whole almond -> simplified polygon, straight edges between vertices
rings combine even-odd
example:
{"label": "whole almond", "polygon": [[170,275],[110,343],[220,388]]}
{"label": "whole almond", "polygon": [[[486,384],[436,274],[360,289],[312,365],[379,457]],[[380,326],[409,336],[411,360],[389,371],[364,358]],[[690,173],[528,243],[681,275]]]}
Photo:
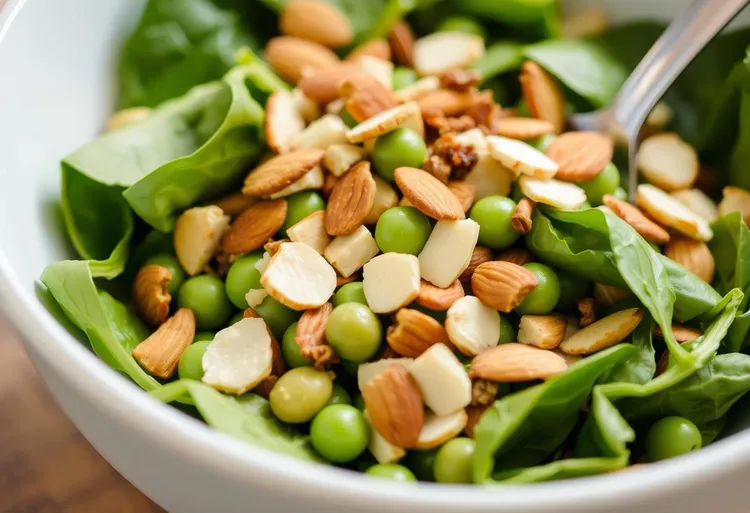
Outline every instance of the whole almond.
{"label": "whole almond", "polygon": [[562,342],[559,347],[563,353],[575,355],[587,355],[610,347],[624,340],[639,324],[643,317],[643,311],[639,308],[622,310],[601,319],[575,333]]}
{"label": "whole almond", "polygon": [[297,85],[303,91],[306,96],[320,104],[327,104],[336,100],[339,96],[339,87],[343,81],[353,74],[358,73],[354,65],[350,63],[343,62],[335,67],[307,75],[301,78]]}
{"label": "whole almond", "polygon": [[407,167],[396,168],[394,173],[397,186],[413,206],[429,217],[439,220],[454,220],[465,219],[465,213],[461,204],[457,198],[449,188],[439,180],[425,171],[419,169]]}
{"label": "whole almond", "polygon": [[612,139],[602,133],[587,131],[576,131],[565,133],[555,138],[547,149],[546,154],[560,166],[555,178],[563,181],[578,182],[591,180],[600,174],[611,161],[613,156],[614,146]]}
{"label": "whole almond", "polygon": [[133,303],[141,318],[150,325],[160,325],[168,318],[171,296],[167,290],[168,285],[172,278],[172,274],[167,268],[160,265],[146,265],[139,270],[133,282]]}
{"label": "whole almond", "polygon": [[283,199],[277,199],[258,202],[249,208],[234,221],[222,238],[221,247],[226,253],[233,254],[245,253],[262,247],[282,226],[287,214],[287,202]]}
{"label": "whole almond", "polygon": [[565,359],[554,352],[518,343],[507,343],[490,348],[475,357],[472,361],[469,373],[471,378],[479,378],[499,382],[522,382],[552,377],[565,371],[568,366]]}
{"label": "whole almond", "polygon": [[682,235],[673,235],[669,243],[664,248],[664,255],[678,263],[709,284],[713,282],[715,273],[715,263],[714,258],[709,248],[704,242],[695,240]]}
{"label": "whole almond", "polygon": [[397,364],[389,367],[374,377],[365,387],[362,393],[365,405],[373,425],[380,435],[393,445],[403,448],[411,448],[417,445],[420,432],[424,423],[424,407],[418,386],[408,370],[403,365]]}
{"label": "whole almond", "polygon": [[496,121],[496,135],[522,140],[532,140],[555,132],[555,127],[551,122],[539,119],[532,118],[510,117],[506,117]]}
{"label": "whole almond", "polygon": [[521,266],[535,261],[535,256],[531,251],[524,247],[513,247],[505,250],[494,259],[497,261],[509,262]]}
{"label": "whole almond", "polygon": [[361,122],[379,113],[395,107],[397,103],[392,94],[378,79],[367,73],[356,73],[349,76],[340,83],[339,94],[345,101],[345,105],[347,110],[357,122]]}
{"label": "whole almond", "polygon": [[415,40],[414,34],[410,25],[404,21],[400,21],[394,25],[389,33],[388,38],[394,62],[399,65],[411,68],[413,67],[413,48]]}
{"label": "whole almond", "polygon": [[388,328],[386,339],[389,346],[397,353],[405,357],[414,358],[418,357],[434,344],[439,343],[449,344],[448,336],[443,325],[428,315],[413,309],[401,308],[396,314],[395,319],[396,323]]}
{"label": "whole almond", "polygon": [[453,180],[448,182],[448,187],[460,202],[465,212],[469,211],[474,202],[476,190],[474,184],[460,180]]}
{"label": "whole almond", "polygon": [[339,64],[339,59],[334,52],[320,44],[300,38],[288,36],[281,36],[270,39],[265,48],[265,55],[268,62],[279,75],[293,83],[297,83],[306,71],[314,72],[333,68]]}
{"label": "whole almond", "polygon": [[195,334],[195,318],[191,309],[183,308],[178,311],[145,340],[135,347],[132,354],[139,364],[151,374],[162,379],[168,379],[174,375],[182,353],[193,341]]}
{"label": "whole almond", "polygon": [[325,329],[329,316],[333,309],[332,303],[327,303],[318,308],[304,311],[297,324],[295,335],[295,340],[299,348],[301,356],[313,362],[316,369],[321,370],[327,365],[338,363],[339,359],[335,353],[333,348],[327,341],[325,335]]}
{"label": "whole almond", "polygon": [[254,169],[245,180],[242,192],[248,196],[267,196],[280,191],[298,180],[314,168],[320,164],[325,154],[324,150],[313,148],[305,148],[273,157]]}
{"label": "whole almond", "polygon": [[520,321],[517,339],[519,343],[527,344],[542,349],[552,349],[557,347],[563,340],[566,334],[567,326],[568,322],[566,317],[560,314],[549,314],[547,315],[523,315]]}
{"label": "whole almond", "polygon": [[355,48],[346,58],[347,61],[355,62],[362,57],[367,56],[373,57],[387,61],[391,61],[391,53],[389,43],[384,39],[380,38],[367,41]]}
{"label": "whole almond", "polygon": [[437,311],[445,311],[457,300],[465,295],[463,287],[460,281],[456,280],[452,285],[446,288],[440,288],[425,280],[421,280],[419,293],[415,300],[416,303],[426,308]]}
{"label": "whole almond", "polygon": [[644,239],[657,244],[664,244],[670,241],[670,234],[663,228],[644,215],[639,209],[632,205],[611,195],[605,195],[603,198],[603,204],[611,209],[614,214],[622,219],[636,230]]}
{"label": "whole almond", "polygon": [[292,36],[312,41],[331,48],[340,48],[351,43],[354,37],[353,29],[347,17],[338,8],[327,2],[316,0],[297,0],[287,3],[279,18],[279,28],[281,33],[288,36]]}
{"label": "whole almond", "polygon": [[482,264],[493,260],[493,253],[491,249],[483,246],[475,246],[472,252],[472,255],[469,264],[459,277],[459,281],[463,282],[470,281],[473,274],[477,267]]}
{"label": "whole almond", "polygon": [[520,78],[521,86],[524,99],[534,117],[552,123],[556,132],[561,133],[565,125],[565,98],[559,85],[543,68],[533,61],[526,61],[522,66]]}
{"label": "whole almond", "polygon": [[539,285],[534,273],[523,267],[509,262],[493,261],[480,264],[472,275],[471,284],[473,292],[482,302],[491,307],[502,312],[508,313],[520,305],[527,296]]}
{"label": "whole almond", "polygon": [[447,117],[456,116],[467,110],[472,101],[470,93],[453,91],[446,89],[441,89],[425,94],[416,100],[419,106],[423,116],[427,116],[441,114]]}
{"label": "whole almond", "polygon": [[530,232],[532,228],[532,216],[535,206],[534,202],[527,198],[522,198],[517,204],[512,214],[511,221],[512,228],[520,234],[526,234]]}
{"label": "whole almond", "polygon": [[325,225],[327,233],[334,236],[341,235],[349,235],[363,224],[374,203],[376,185],[371,173],[369,161],[361,161],[354,166],[336,182],[327,204],[325,218]]}

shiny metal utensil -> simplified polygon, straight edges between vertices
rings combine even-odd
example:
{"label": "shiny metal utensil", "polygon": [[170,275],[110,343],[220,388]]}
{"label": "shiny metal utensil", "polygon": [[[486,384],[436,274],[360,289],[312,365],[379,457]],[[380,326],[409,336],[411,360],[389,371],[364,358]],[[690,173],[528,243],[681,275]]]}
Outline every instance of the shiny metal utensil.
{"label": "shiny metal utensil", "polygon": [[625,82],[610,107],[589,113],[573,115],[570,120],[572,127],[578,130],[595,130],[614,134],[628,143],[629,200],[634,201],[638,179],[638,172],[635,158],[639,133],[648,115],[659,100],[696,55],[748,4],[750,0],[695,0],[676,17],[656,42]]}

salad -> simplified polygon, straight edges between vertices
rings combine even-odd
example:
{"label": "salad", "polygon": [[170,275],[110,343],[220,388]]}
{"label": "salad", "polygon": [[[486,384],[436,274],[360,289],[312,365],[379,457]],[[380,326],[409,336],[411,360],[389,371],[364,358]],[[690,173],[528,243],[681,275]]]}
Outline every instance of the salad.
{"label": "salad", "polygon": [[120,107],[99,137],[62,159],[61,204],[68,234],[80,258],[51,264],[43,272],[36,290],[48,309],[108,365],[160,400],[226,434],[280,453],[392,479],[482,484],[535,482],[611,472],[680,455],[709,444],[728,429],[750,386],[750,267],[750,175],[745,172],[750,144],[750,30],[741,30],[718,37],[685,72],[648,119],[637,158],[642,181],[633,206],[621,184],[622,150],[608,134],[568,131],[566,116],[605,107],[664,26],[649,22],[613,27],[596,7],[562,15],[556,0],[370,0],[149,0],[121,55]]}

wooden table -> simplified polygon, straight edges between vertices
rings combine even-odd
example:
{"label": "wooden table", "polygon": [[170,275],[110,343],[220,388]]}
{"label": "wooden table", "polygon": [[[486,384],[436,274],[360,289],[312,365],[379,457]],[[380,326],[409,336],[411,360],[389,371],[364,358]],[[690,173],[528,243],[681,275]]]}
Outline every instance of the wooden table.
{"label": "wooden table", "polygon": [[164,511],[140,493],[121,476],[92,448],[56,404],[28,359],[15,333],[6,319],[0,316],[0,513],[150,513]]}

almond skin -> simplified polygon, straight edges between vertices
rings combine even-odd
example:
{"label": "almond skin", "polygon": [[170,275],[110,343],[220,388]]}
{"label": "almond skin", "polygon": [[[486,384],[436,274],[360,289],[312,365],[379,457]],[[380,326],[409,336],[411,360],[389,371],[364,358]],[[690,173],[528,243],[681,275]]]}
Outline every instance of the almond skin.
{"label": "almond skin", "polygon": [[512,343],[507,343],[488,349],[473,359],[469,373],[471,378],[479,378],[499,382],[521,382],[539,379],[545,379],[564,372],[568,366],[564,358],[553,352],[522,344]]}
{"label": "almond skin", "polygon": [[145,340],[133,350],[132,354],[139,364],[151,374],[162,379],[167,379],[173,376],[177,368],[180,357],[185,349],[191,344],[195,335],[195,318],[191,309],[183,308],[178,311]]}
{"label": "almond skin", "polygon": [[295,84],[302,78],[304,70],[319,71],[335,67],[340,61],[334,52],[320,44],[300,38],[288,36],[279,36],[271,39],[265,47],[265,55],[268,62],[280,76]]}
{"label": "almond skin", "polygon": [[463,282],[470,281],[473,274],[477,267],[482,264],[493,260],[493,253],[491,249],[481,246],[475,246],[468,266],[459,277],[459,281]]}
{"label": "almond skin", "polygon": [[140,269],[135,278],[133,285],[133,303],[141,318],[150,325],[160,325],[168,318],[171,296],[167,290],[172,274],[167,268],[159,265],[146,265]]}
{"label": "almond skin", "polygon": [[565,100],[560,86],[543,68],[533,61],[526,61],[522,66],[520,79],[523,96],[532,114],[535,118],[547,121],[553,124],[556,133],[560,133],[565,125]]}
{"label": "almond skin", "polygon": [[530,232],[532,228],[532,216],[535,206],[534,202],[527,198],[523,198],[517,204],[513,212],[511,220],[511,224],[514,230],[521,234],[526,234]]}
{"label": "almond skin", "polygon": [[664,255],[678,263],[709,284],[713,282],[715,274],[715,262],[712,254],[708,247],[704,242],[695,240],[685,236],[679,235],[674,235],[664,249]]}
{"label": "almond skin", "polygon": [[396,168],[394,173],[397,186],[413,206],[429,217],[438,220],[454,220],[465,219],[465,213],[461,204],[458,199],[448,187],[435,177],[420,169],[406,167]]}
{"label": "almond skin", "polygon": [[393,58],[394,62],[399,65],[413,68],[413,49],[415,38],[413,31],[410,25],[404,21],[400,21],[393,26],[388,36],[388,40]]}
{"label": "almond skin", "polygon": [[306,148],[273,157],[256,168],[246,177],[242,191],[246,196],[266,196],[280,191],[298,180],[314,168],[320,164],[325,154],[324,150],[313,148]]}
{"label": "almond skin", "polygon": [[340,48],[351,43],[354,37],[353,29],[348,19],[340,10],[330,3],[316,0],[294,0],[296,1],[287,3],[279,18],[279,29],[282,34],[312,41],[331,48]]}
{"label": "almond skin", "polygon": [[363,391],[363,399],[373,425],[380,435],[393,445],[403,448],[414,448],[417,444],[424,421],[424,406],[417,384],[406,368],[402,365],[392,365],[372,379],[365,387]]}
{"label": "almond skin", "polygon": [[519,343],[527,344],[542,349],[553,349],[559,345],[563,340],[565,336],[567,327],[567,319],[562,314],[551,314],[547,315],[525,315],[521,317],[517,339]]}
{"label": "almond skin", "polygon": [[562,352],[573,355],[587,355],[614,346],[626,338],[638,325],[643,317],[643,311],[638,308],[631,308],[614,313],[578,331],[565,340],[559,347]]}
{"label": "almond skin", "polygon": [[423,116],[427,116],[441,114],[447,117],[456,116],[467,110],[472,100],[469,93],[453,91],[446,89],[441,89],[426,94],[416,99]]}
{"label": "almond skin", "polygon": [[387,61],[391,61],[391,51],[388,42],[384,39],[373,39],[362,44],[355,48],[346,58],[347,61],[356,62],[360,57],[367,56],[378,58]]}
{"label": "almond skin", "polygon": [[439,343],[449,344],[448,336],[442,324],[426,314],[413,309],[402,308],[395,314],[396,323],[388,328],[386,339],[389,346],[397,353],[405,357],[414,358],[418,357],[434,344]]}
{"label": "almond skin", "polygon": [[468,212],[472,206],[474,202],[476,189],[474,185],[468,182],[461,180],[453,180],[448,182],[448,187],[454,194],[461,204],[465,212]]}
{"label": "almond skin", "polygon": [[210,204],[221,208],[224,214],[233,217],[237,217],[248,208],[258,201],[256,198],[250,197],[245,195],[240,192],[235,192],[222,197],[210,203]]}
{"label": "almond skin", "polygon": [[507,248],[494,259],[497,261],[509,262],[521,266],[535,261],[535,255],[525,247]]}
{"label": "almond skin", "polygon": [[441,311],[445,311],[457,300],[465,295],[463,287],[460,281],[456,280],[452,285],[446,288],[440,288],[425,280],[421,280],[419,295],[415,298],[415,302],[424,307],[432,310]]}
{"label": "almond skin", "polygon": [[398,104],[392,94],[379,80],[367,73],[358,73],[350,75],[340,83],[339,94],[345,101],[346,108],[357,122],[361,122],[379,113],[394,107]]}
{"label": "almond skin", "polygon": [[597,321],[596,308],[595,309],[596,303],[593,298],[583,298],[578,301],[577,306],[580,315],[579,322],[579,327],[583,328],[592,324]]}
{"label": "almond skin", "polygon": [[523,267],[509,262],[491,261],[480,265],[475,271],[472,277],[471,282],[473,292],[482,302],[491,307],[502,312],[508,313],[514,309],[539,285],[534,273]]}
{"label": "almond skin", "polygon": [[[701,331],[691,327],[674,323],[672,327],[673,334],[678,343],[683,343],[696,339],[702,335]],[[654,331],[655,336],[664,337],[660,326],[656,325]]]}
{"label": "almond skin", "polygon": [[314,73],[301,78],[297,85],[304,93],[308,97],[319,104],[327,104],[335,100],[339,97],[339,88],[342,82],[352,75],[357,73],[356,68],[350,63],[341,63],[335,67]]}
{"label": "almond skin", "polygon": [[334,364],[339,362],[339,358],[335,353],[332,346],[328,343],[325,337],[325,329],[329,316],[333,309],[332,303],[327,303],[318,308],[304,311],[298,322],[295,333],[295,340],[300,349],[300,355],[313,362],[316,369],[322,370],[328,365]]}
{"label": "almond skin", "polygon": [[539,119],[532,118],[510,117],[498,119],[496,123],[496,135],[522,140],[532,140],[555,132],[555,127],[551,122]]}
{"label": "almond skin", "polygon": [[287,213],[287,202],[283,199],[278,199],[259,202],[250,207],[231,224],[227,232],[223,236],[221,246],[226,253],[233,254],[245,253],[262,247],[282,226]]}
{"label": "almond skin", "polygon": [[547,149],[546,154],[560,166],[555,178],[563,181],[576,182],[591,180],[600,174],[611,161],[613,156],[614,146],[612,139],[605,135],[597,132],[583,131],[568,132],[555,138]]}
{"label": "almond skin", "polygon": [[362,225],[373,206],[375,197],[376,185],[371,173],[369,161],[361,161],[355,165],[336,182],[327,204],[325,218],[325,225],[327,233],[332,236],[349,235]]}
{"label": "almond skin", "polygon": [[605,195],[603,198],[603,204],[610,208],[613,213],[632,226],[644,239],[657,244],[664,244],[670,241],[670,234],[663,228],[648,218],[638,209],[632,205],[611,195]]}

